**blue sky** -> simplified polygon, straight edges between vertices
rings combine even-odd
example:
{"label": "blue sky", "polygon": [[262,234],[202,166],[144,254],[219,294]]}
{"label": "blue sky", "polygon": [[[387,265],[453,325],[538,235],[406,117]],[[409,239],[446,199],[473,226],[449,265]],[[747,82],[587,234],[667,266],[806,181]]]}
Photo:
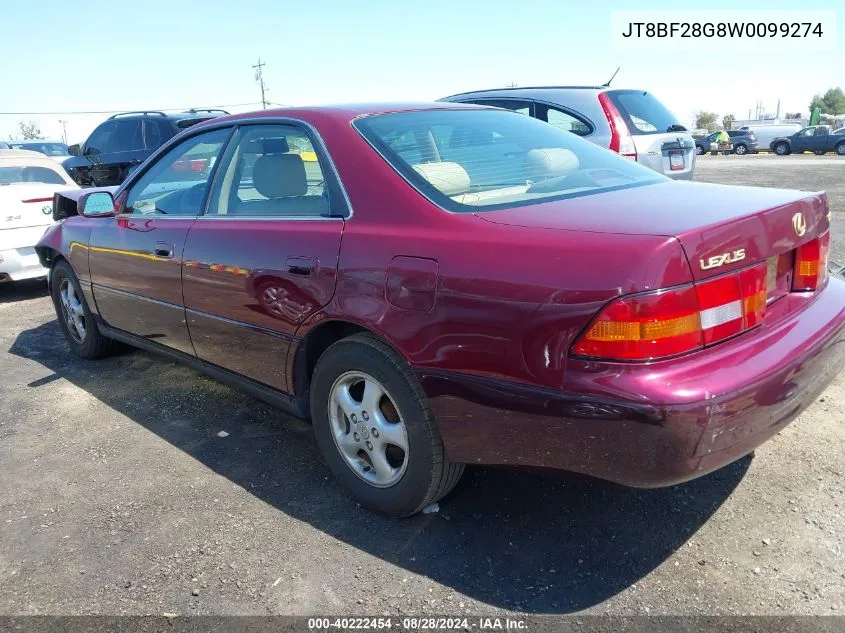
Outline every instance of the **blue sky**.
{"label": "blue sky", "polygon": [[[0,113],[144,109],[239,104],[230,111],[256,109],[260,96],[251,65],[262,57],[269,101],[297,105],[340,102],[433,100],[460,91],[506,85],[603,83],[618,65],[623,66],[613,86],[642,88],[654,93],[687,124],[694,111],[704,109],[745,118],[759,98],[773,112],[780,97],[782,111],[805,110],[813,94],[845,83],[845,34],[833,53],[734,53],[715,50],[707,53],[616,53],[610,48],[610,12],[614,9],[679,9],[678,2],[459,0],[446,1],[368,0],[360,2],[267,0],[225,1],[68,2],[64,0],[31,0],[23,10],[0,9],[4,26],[0,54]],[[35,120],[49,137],[61,137],[60,119],[67,119],[69,142],[81,142],[105,115],[0,114],[0,138],[11,136],[20,120]],[[734,2],[708,2],[708,9],[757,9],[763,17],[767,10],[796,8],[792,2],[746,0],[739,6]],[[840,0],[808,3],[807,9],[835,9],[843,6]]]}

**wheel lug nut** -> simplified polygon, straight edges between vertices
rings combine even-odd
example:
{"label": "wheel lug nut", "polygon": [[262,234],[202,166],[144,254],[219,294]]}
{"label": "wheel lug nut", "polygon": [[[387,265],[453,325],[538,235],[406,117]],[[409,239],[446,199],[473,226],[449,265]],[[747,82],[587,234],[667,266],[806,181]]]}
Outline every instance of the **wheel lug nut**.
{"label": "wheel lug nut", "polygon": [[357,432],[356,431],[353,435],[355,441],[359,441],[359,436]]}
{"label": "wheel lug nut", "polygon": [[354,414],[351,415],[351,421],[354,422],[352,423],[357,422],[357,416]]}
{"label": "wheel lug nut", "polygon": [[378,438],[379,434],[377,429],[374,426],[371,430],[371,433],[374,438]]}
{"label": "wheel lug nut", "polygon": [[368,421],[369,420],[369,416],[367,412],[365,411],[362,412],[362,417],[364,421]]}
{"label": "wheel lug nut", "polygon": [[367,441],[366,444],[367,449],[371,451],[372,449],[373,451],[373,446],[371,442]]}

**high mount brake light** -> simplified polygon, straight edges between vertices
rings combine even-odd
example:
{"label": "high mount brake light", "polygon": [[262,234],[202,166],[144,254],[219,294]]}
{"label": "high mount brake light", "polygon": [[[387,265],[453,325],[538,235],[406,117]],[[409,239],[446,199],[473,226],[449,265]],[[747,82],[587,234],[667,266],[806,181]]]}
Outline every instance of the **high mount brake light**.
{"label": "high mount brake light", "polygon": [[613,360],[651,360],[673,356],[697,350],[731,337],[761,324],[765,315],[767,265],[762,263],[741,271],[716,278],[679,287],[617,299],[602,310],[584,334],[573,345],[573,354]]}
{"label": "high mount brake light", "polygon": [[625,157],[633,160],[637,159],[636,147],[635,147],[632,136],[623,118],[606,93],[599,93],[598,99],[606,117],[610,128],[611,134],[609,149],[616,152]]}

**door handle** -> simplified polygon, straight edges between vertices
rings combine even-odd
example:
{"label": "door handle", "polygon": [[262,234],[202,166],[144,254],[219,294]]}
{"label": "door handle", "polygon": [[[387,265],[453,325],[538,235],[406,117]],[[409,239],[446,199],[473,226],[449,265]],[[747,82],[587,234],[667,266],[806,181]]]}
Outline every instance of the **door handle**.
{"label": "door handle", "polygon": [[154,255],[159,258],[170,259],[174,257],[175,246],[172,244],[164,242],[156,242],[154,249]]}
{"label": "door handle", "polygon": [[286,260],[286,266],[288,273],[296,275],[307,276],[316,271],[318,267],[318,261],[316,258],[302,257],[288,257]]}

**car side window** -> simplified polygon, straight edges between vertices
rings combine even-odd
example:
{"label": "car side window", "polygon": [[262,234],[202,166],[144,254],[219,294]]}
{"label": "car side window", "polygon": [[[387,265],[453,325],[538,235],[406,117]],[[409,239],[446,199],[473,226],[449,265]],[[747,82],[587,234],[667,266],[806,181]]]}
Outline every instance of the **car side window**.
{"label": "car side window", "polygon": [[807,129],[801,131],[800,135],[802,136],[809,137],[814,135],[815,133],[815,128],[805,128]]}
{"label": "car side window", "polygon": [[129,190],[124,212],[136,215],[195,216],[201,213],[213,168],[231,132],[230,127],[198,134],[183,141],[162,156],[133,184]]}
{"label": "car side window", "polygon": [[141,150],[143,149],[142,123],[141,119],[135,119],[133,120],[124,120],[118,121],[110,140],[110,152],[123,152]]}
{"label": "car side window", "polygon": [[164,140],[159,127],[154,121],[146,120],[144,122],[144,145],[146,149],[151,150],[156,149],[163,144]]}
{"label": "car side window", "polygon": [[534,106],[536,111],[535,116],[541,120],[545,121],[565,131],[571,132],[580,136],[586,136],[590,134],[592,129],[586,122],[570,113],[555,107],[539,103]]}
{"label": "car side window", "polygon": [[276,124],[272,125],[252,125],[241,127],[222,160],[206,213],[210,216],[235,217],[321,217],[330,215],[330,200],[320,159],[306,130],[295,125]]}
{"label": "car side window", "polygon": [[87,155],[94,154],[103,154],[111,152],[113,134],[116,128],[116,121],[107,121],[95,129],[90,136],[86,144],[84,153]]}

